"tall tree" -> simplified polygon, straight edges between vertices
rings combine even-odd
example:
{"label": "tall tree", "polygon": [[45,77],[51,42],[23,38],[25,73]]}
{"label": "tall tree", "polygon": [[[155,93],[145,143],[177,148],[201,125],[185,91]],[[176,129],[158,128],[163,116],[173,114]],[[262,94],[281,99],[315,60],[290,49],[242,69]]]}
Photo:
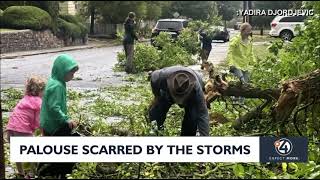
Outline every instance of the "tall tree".
{"label": "tall tree", "polygon": [[79,15],[86,18],[90,18],[90,34],[94,34],[94,26],[97,14],[97,10],[98,2],[96,1],[79,1]]}
{"label": "tall tree", "polygon": [[146,7],[147,7],[146,11],[145,18],[149,20],[154,20],[159,18],[162,14],[162,6],[163,2],[161,1],[146,1]]}
{"label": "tall tree", "polygon": [[130,11],[135,12],[138,19],[139,18],[144,18],[146,14],[147,10],[147,5],[145,1],[98,1],[97,4],[96,9],[97,7],[97,13],[101,15],[106,23],[116,24],[123,23],[124,20],[127,16]]}
{"label": "tall tree", "polygon": [[174,1],[157,1],[162,3],[160,4],[161,8],[161,12],[162,10],[160,18],[172,18],[173,16],[173,15],[170,9],[171,9],[172,5]]}
{"label": "tall tree", "polygon": [[239,2],[235,1],[218,1],[217,3],[218,9],[218,13],[221,17],[221,18],[224,22],[224,26],[226,29],[226,22],[232,19],[233,19],[234,16],[236,11],[237,11],[237,7],[239,6]]}
{"label": "tall tree", "polygon": [[172,14],[176,12],[183,16],[194,19],[195,20],[206,20],[210,19],[216,7],[216,3],[213,1],[200,1],[202,2],[196,1],[173,1],[171,6],[170,7],[170,11]]}

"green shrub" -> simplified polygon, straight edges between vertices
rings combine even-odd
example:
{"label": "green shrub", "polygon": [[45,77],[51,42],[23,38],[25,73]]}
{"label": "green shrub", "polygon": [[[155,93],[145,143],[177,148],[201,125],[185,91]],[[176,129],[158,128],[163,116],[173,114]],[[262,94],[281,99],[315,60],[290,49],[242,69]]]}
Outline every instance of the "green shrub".
{"label": "green shrub", "polygon": [[160,60],[159,65],[160,68],[176,65],[190,65],[195,64],[195,61],[192,60],[191,54],[188,53],[184,48],[180,46],[176,46],[175,44],[168,44],[164,46],[160,53],[161,62]]}
{"label": "green shrub", "polygon": [[[160,35],[156,38],[156,42],[162,47],[160,51],[158,49],[150,45],[138,43],[135,48],[134,57],[134,61],[133,63],[138,73],[139,72],[159,69],[170,66],[177,65],[191,65],[196,63],[192,58],[190,53],[183,47],[179,46],[177,43],[173,43],[168,33],[160,33]],[[125,61],[125,56],[123,52],[119,52],[117,57],[118,61],[116,67],[120,67],[120,71],[124,69]]]}
{"label": "green shrub", "polygon": [[80,36],[83,37],[88,33],[88,30],[86,26],[80,21],[83,21],[79,18],[75,16],[67,14],[62,14],[60,15],[59,16],[59,17],[67,22],[72,23],[76,25],[80,28]]}
{"label": "green shrub", "polygon": [[3,26],[7,28],[21,29],[25,29],[42,30],[51,28],[52,20],[49,14],[45,11],[39,8],[31,6],[11,6],[6,9],[3,13]]}
{"label": "green shrub", "polygon": [[0,16],[4,15],[3,14],[3,10],[0,9]]}
{"label": "green shrub", "polygon": [[144,44],[140,43],[142,44],[137,44],[136,48],[135,46],[134,62],[133,62],[135,67],[138,72],[153,70],[155,70],[160,67],[159,66],[160,56],[156,48],[152,46],[145,44]]}
{"label": "green shrub", "polygon": [[195,20],[188,23],[188,28],[194,31],[199,31],[201,29],[208,29],[210,25],[208,24],[210,23],[199,20]]}
{"label": "green shrub", "polygon": [[66,38],[69,37],[76,38],[80,38],[81,36],[81,31],[80,27],[73,23],[68,22],[60,18],[57,19],[58,31],[58,35]]}
{"label": "green shrub", "polygon": [[60,18],[68,22],[76,24],[80,22],[79,21],[75,16],[67,14],[60,14],[59,17]]}
{"label": "green shrub", "polygon": [[120,68],[120,71],[123,71],[124,70],[125,62],[126,64],[126,59],[125,52],[123,51],[119,52],[117,54],[117,59],[118,63],[116,64],[116,68]]}
{"label": "green shrub", "polygon": [[80,27],[81,32],[81,36],[84,37],[87,33],[88,35],[88,31],[89,32],[87,28],[84,24],[80,23],[78,25],[79,29]]}
{"label": "green shrub", "polygon": [[155,39],[155,45],[158,47],[164,47],[165,45],[173,42],[173,39],[172,39],[170,34],[165,32],[160,32],[160,33]]}
{"label": "green shrub", "polygon": [[192,54],[195,55],[200,53],[200,42],[198,42],[198,36],[197,32],[189,28],[185,28],[178,37],[177,44],[185,49],[187,52]]}

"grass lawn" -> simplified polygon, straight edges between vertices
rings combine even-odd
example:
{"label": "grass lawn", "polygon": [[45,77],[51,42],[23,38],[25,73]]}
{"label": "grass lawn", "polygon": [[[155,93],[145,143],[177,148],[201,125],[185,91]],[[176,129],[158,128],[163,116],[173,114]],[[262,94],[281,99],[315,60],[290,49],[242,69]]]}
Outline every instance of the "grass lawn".
{"label": "grass lawn", "polygon": [[266,58],[269,54],[270,55],[272,54],[267,50],[269,49],[267,49],[269,45],[265,44],[261,44],[263,45],[254,45],[254,48],[253,49],[255,57],[260,57],[258,58],[262,59]]}
{"label": "grass lawn", "polygon": [[269,36],[269,31],[271,30],[264,30],[263,35],[260,35],[260,30],[252,30],[253,37],[253,41],[256,42],[261,42],[268,41],[266,42],[272,41],[278,39],[278,38],[273,37]]}
{"label": "grass lawn", "polygon": [[258,35],[253,35],[253,42],[268,42],[273,41],[277,39],[279,38],[272,37],[268,35],[262,35],[264,36]]}

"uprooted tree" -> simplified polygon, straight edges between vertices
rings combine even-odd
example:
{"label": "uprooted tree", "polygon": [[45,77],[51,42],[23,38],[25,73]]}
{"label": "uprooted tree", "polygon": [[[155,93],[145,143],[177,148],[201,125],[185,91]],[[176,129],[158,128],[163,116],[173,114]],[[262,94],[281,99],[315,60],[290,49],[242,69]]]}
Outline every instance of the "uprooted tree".
{"label": "uprooted tree", "polygon": [[[205,87],[206,99],[208,106],[219,97],[238,96],[249,98],[257,98],[265,100],[261,105],[251,110],[246,114],[240,117],[233,122],[233,127],[238,130],[243,124],[254,118],[259,117],[263,109],[268,105],[272,105],[269,115],[273,120],[275,122],[279,123],[283,129],[288,122],[293,122],[298,133],[302,135],[296,124],[297,117],[297,113],[308,108],[309,107],[320,103],[320,68],[308,74],[294,79],[288,80],[282,84],[281,88],[275,89],[263,89],[247,85],[243,85],[239,83],[226,82],[224,78],[219,75],[213,78],[210,78]],[[281,133],[287,134],[283,130]]]}

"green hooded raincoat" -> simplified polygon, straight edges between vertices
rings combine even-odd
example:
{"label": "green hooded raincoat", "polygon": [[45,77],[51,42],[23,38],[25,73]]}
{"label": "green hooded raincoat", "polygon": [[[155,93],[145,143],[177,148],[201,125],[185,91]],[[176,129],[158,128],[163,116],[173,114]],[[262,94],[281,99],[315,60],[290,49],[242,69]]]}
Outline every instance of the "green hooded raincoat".
{"label": "green hooded raincoat", "polygon": [[46,86],[42,100],[42,105],[40,115],[40,125],[46,133],[52,134],[65,123],[68,123],[69,118],[67,114],[66,85],[64,78],[65,75],[74,68],[78,66],[75,60],[71,56],[64,54],[57,56],[54,62],[51,75]]}

